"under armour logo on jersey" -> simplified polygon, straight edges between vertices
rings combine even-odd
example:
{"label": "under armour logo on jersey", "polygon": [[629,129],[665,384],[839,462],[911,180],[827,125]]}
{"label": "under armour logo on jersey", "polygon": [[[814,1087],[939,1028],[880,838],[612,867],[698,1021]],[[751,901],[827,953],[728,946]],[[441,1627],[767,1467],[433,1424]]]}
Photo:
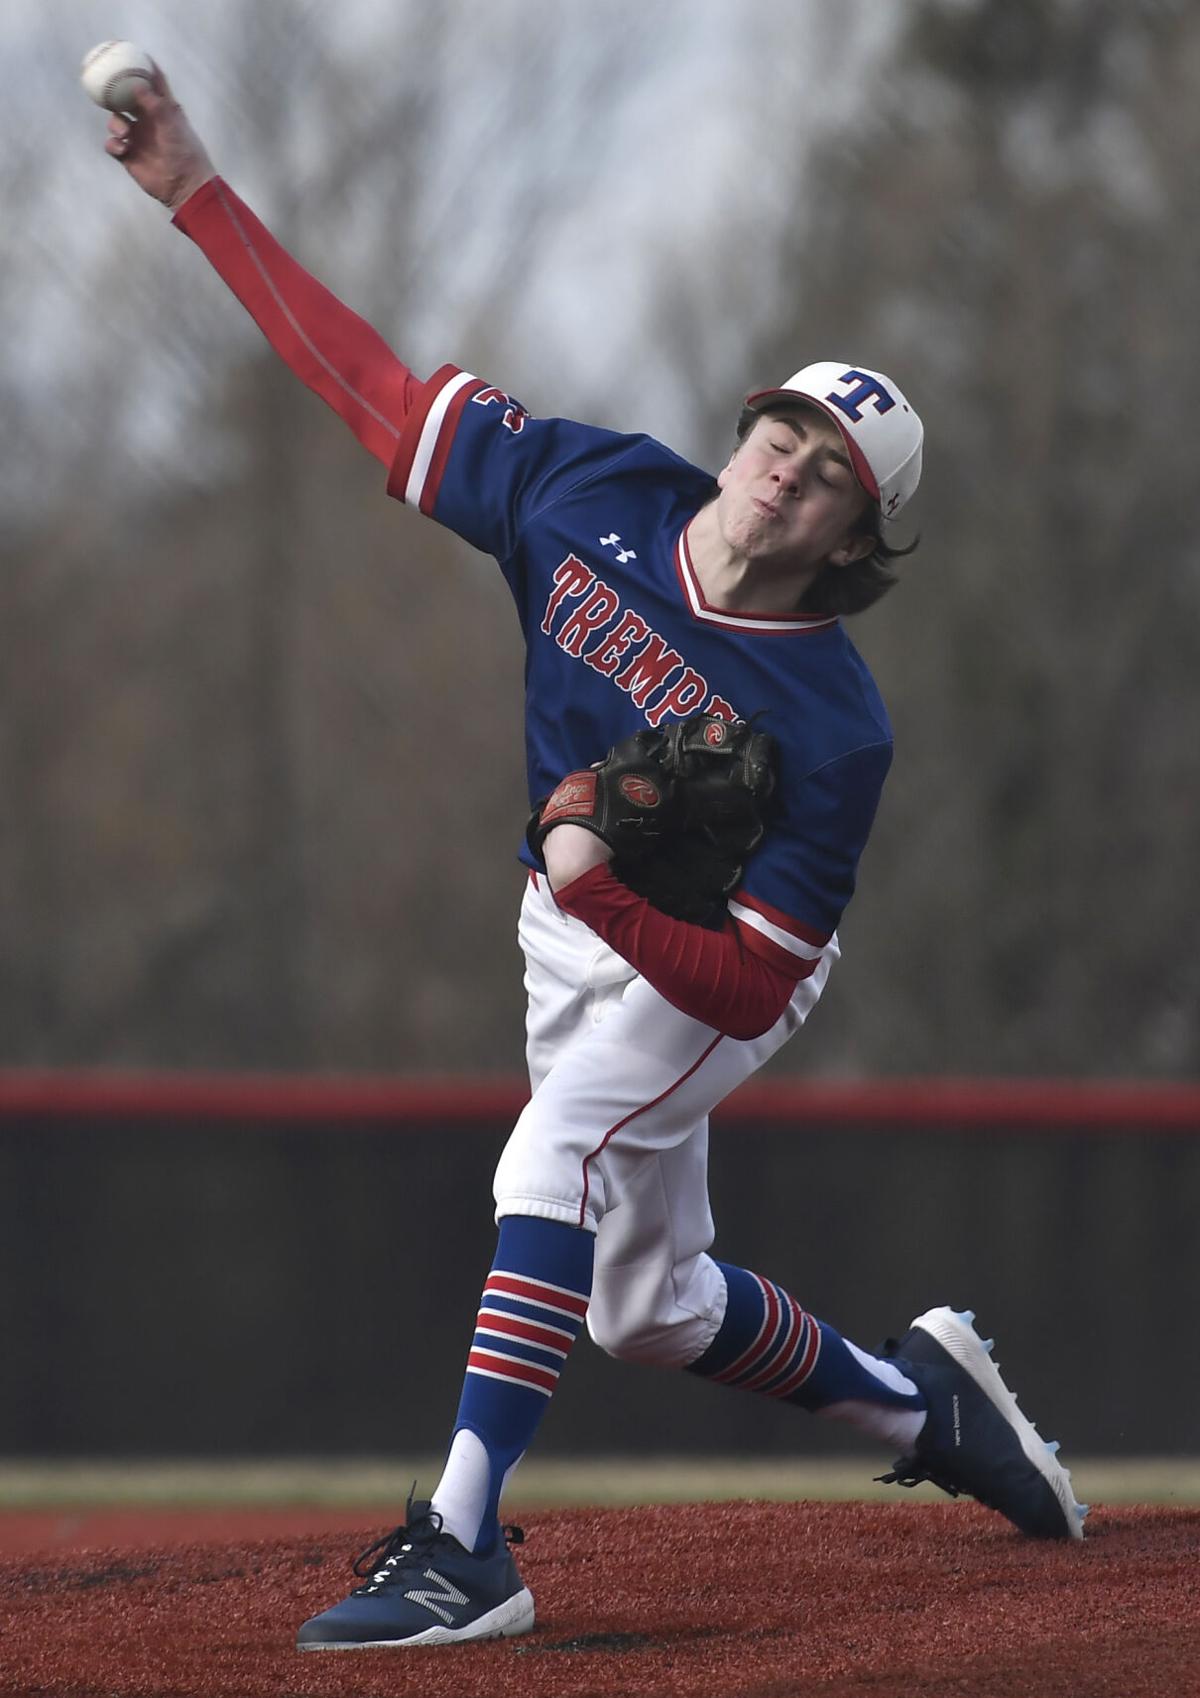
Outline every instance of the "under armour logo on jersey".
{"label": "under armour logo on jersey", "polygon": [[404,1595],[407,1599],[426,1608],[439,1617],[448,1625],[453,1625],[453,1613],[443,1606],[447,1604],[464,1605],[469,1601],[467,1595],[443,1576],[428,1568],[422,1577],[437,1584],[439,1591],[409,1589]]}
{"label": "under armour logo on jersey", "polygon": [[824,398],[856,424],[862,421],[862,407],[872,400],[877,413],[883,414],[895,407],[895,399],[877,379],[857,369],[853,368],[842,374],[838,382],[844,384],[853,383],[857,385],[849,394],[841,395],[831,392]]}
{"label": "under armour logo on jersey", "polygon": [[614,532],[607,536],[598,539],[602,546],[615,548],[617,561],[623,564],[632,559],[637,559],[636,551],[624,548],[621,544],[622,540],[619,534]]}

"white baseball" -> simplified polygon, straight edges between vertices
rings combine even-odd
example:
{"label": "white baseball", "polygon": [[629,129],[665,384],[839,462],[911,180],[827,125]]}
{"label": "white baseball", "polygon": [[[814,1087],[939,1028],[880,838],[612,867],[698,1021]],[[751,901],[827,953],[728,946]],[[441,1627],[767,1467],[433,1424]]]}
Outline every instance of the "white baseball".
{"label": "white baseball", "polygon": [[153,67],[148,54],[129,41],[105,41],[93,48],[84,58],[81,68],[81,82],[86,92],[96,104],[115,112],[136,111],[136,95],[153,77]]}

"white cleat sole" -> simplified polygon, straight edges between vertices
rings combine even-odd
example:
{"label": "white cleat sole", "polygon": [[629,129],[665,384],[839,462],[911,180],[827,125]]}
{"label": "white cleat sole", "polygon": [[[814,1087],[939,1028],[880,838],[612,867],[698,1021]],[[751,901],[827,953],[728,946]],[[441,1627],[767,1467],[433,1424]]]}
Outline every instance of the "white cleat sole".
{"label": "white cleat sole", "polygon": [[534,1600],[527,1587],[495,1608],[459,1630],[443,1626],[433,1626],[423,1632],[405,1638],[362,1641],[331,1641],[299,1644],[297,1649],[303,1652],[318,1651],[347,1651],[377,1649],[404,1649],[416,1646],[446,1645],[515,1636],[528,1632],[534,1625]]}
{"label": "white cleat sole", "polygon": [[1007,1388],[989,1354],[991,1343],[981,1340],[971,1324],[975,1318],[971,1311],[957,1312],[946,1306],[931,1309],[910,1324],[926,1332],[968,1373],[1018,1437],[1025,1456],[1049,1484],[1061,1506],[1069,1536],[1079,1541],[1084,1538],[1083,1522],[1089,1507],[1078,1503],[1072,1490],[1069,1472],[1056,1461],[1057,1443],[1044,1441],[1032,1423],[1023,1415],[1012,1392]]}

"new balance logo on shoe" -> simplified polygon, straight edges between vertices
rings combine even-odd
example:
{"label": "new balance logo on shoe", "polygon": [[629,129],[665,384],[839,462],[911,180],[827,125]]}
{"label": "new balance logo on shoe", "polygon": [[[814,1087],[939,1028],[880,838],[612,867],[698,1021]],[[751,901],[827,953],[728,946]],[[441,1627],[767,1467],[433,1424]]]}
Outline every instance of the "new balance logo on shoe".
{"label": "new balance logo on shoe", "polygon": [[520,1527],[505,1526],[497,1547],[486,1555],[469,1551],[443,1529],[441,1516],[427,1503],[408,1499],[407,1523],[378,1540],[355,1560],[354,1573],[365,1580],[346,1599],[302,1624],[296,1637],[299,1651],[343,1650],[438,1645],[513,1636],[529,1631],[534,1621],[533,1599],[518,1573],[509,1548],[524,1541]]}
{"label": "new balance logo on shoe", "polygon": [[409,1590],[403,1595],[409,1600],[429,1610],[443,1620],[447,1625],[451,1625],[454,1619],[452,1612],[444,1607],[447,1602],[460,1606],[469,1602],[467,1594],[454,1585],[445,1577],[430,1569],[425,1569],[423,1578],[435,1582],[442,1590],[436,1593],[425,1590]]}
{"label": "new balance logo on shoe", "polygon": [[955,1393],[952,1404],[953,1440],[955,1448],[960,1448],[961,1442],[960,1397]]}

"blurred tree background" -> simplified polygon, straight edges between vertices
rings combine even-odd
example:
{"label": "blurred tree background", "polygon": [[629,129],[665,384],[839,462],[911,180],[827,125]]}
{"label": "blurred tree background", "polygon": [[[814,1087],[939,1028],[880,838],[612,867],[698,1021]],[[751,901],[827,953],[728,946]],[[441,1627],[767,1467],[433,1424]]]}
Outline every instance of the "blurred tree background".
{"label": "blurred tree background", "polygon": [[1200,356],[1190,322],[1200,281],[1200,11],[1178,0],[680,0],[446,0],[214,2],[193,13],[154,0],[9,0],[0,29],[14,83],[0,173],[5,210],[0,672],[0,1064],[491,1072],[519,1065],[523,1008],[514,933],[524,812],[519,631],[495,567],[385,497],[381,470],[281,367],[199,256],[101,153],[103,121],[74,84],[77,61],[96,38],[129,35],[159,56],[223,172],[310,269],[372,322],[422,375],[449,358],[512,390],[531,408],[654,433],[714,469],[724,459],[741,394],[820,356],[893,370],[927,421],[927,476],[913,524],[923,538],[898,591],[853,626],[894,713],[898,757],[842,936],[846,957],[812,1023],[775,1070],[837,1076],[934,1073],[1193,1075],[1200,1057],[1200,746],[1193,707],[1200,666],[1200,552],[1192,519]]}

